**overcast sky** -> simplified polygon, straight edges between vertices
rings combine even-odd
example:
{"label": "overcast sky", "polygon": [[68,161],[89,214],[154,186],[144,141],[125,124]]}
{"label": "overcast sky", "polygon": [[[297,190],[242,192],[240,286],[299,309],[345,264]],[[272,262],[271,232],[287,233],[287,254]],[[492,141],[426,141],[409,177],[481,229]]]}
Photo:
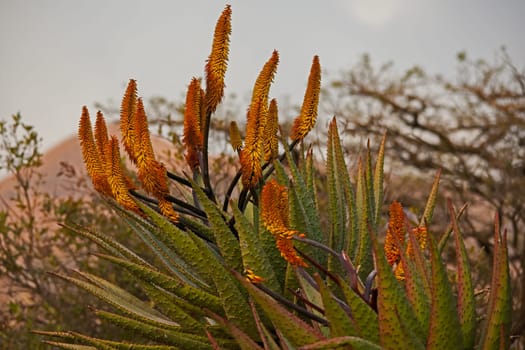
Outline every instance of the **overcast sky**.
{"label": "overcast sky", "polygon": [[267,0],[263,1],[235,0],[224,2],[215,0],[169,1],[92,0],[88,1],[58,0],[0,0],[0,119],[8,119],[12,113],[21,112],[25,121],[35,126],[43,138],[47,149],[76,130],[82,105],[87,105],[95,115],[94,103],[112,101],[118,105],[129,77],[138,80],[139,94],[146,98],[156,94],[179,100],[192,76],[202,76],[204,63],[210,50],[214,25],[226,3],[230,3],[233,11],[230,62],[226,81],[228,93],[247,96],[261,67],[275,48],[280,52],[280,66],[270,95],[277,98],[289,95],[293,104],[300,104],[313,55],[318,54],[324,71],[332,76],[356,63],[360,55],[366,52],[378,63],[392,60],[400,70],[418,64],[430,72],[454,75],[456,53],[465,49],[471,57],[492,60],[501,46],[505,46],[517,67],[525,67],[525,0],[329,0],[305,1]]}

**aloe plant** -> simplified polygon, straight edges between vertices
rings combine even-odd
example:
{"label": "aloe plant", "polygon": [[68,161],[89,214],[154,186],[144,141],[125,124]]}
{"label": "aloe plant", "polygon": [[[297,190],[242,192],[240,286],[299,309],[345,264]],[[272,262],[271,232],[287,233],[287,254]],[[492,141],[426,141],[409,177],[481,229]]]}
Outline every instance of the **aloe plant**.
{"label": "aloe plant", "polygon": [[[99,276],[77,271],[71,276],[57,275],[107,302],[113,311],[94,309],[95,316],[145,338],[142,344],[95,338],[73,332],[36,331],[46,337],[46,343],[65,349],[463,349],[508,349],[511,305],[506,237],[495,217],[493,274],[490,294],[483,321],[478,321],[469,261],[454,207],[449,202],[450,229],[443,233],[439,242],[428,231],[438,195],[439,172],[436,177],[419,223],[409,222],[400,203],[392,202],[388,218],[383,217],[383,168],[385,153],[385,135],[375,162],[369,150],[359,161],[355,172],[349,172],[343,152],[335,118],[330,123],[326,148],[326,179],[327,209],[320,208],[313,151],[306,150],[304,139],[315,125],[321,77],[320,59],[314,56],[300,115],[294,121],[289,142],[285,135],[279,135],[277,101],[269,99],[269,90],[279,63],[278,51],[274,51],[256,79],[248,112],[244,143],[236,123],[231,124],[232,149],[239,154],[239,172],[231,176],[231,183],[226,193],[216,193],[208,165],[208,148],[210,121],[223,97],[229,47],[231,7],[226,6],[217,23],[212,49],[205,68],[205,89],[195,77],[189,84],[186,102],[183,141],[190,173],[182,169],[167,170],[155,157],[148,130],[147,117],[134,80],[130,80],[121,105],[122,144],[136,169],[139,186],[122,169],[118,138],[108,135],[103,116],[99,111],[93,132],[87,108],[82,109],[79,132],[84,160],[95,189],[142,240],[156,259],[148,261],[107,234],[80,227],[68,227],[75,233],[98,244],[105,252],[97,255],[119,266],[134,276],[147,298],[142,300]],[[450,279],[440,253],[448,239],[453,239],[456,253],[456,280]],[[175,197],[169,192],[172,184],[185,189],[186,196]],[[279,138],[283,152],[279,154]]]}

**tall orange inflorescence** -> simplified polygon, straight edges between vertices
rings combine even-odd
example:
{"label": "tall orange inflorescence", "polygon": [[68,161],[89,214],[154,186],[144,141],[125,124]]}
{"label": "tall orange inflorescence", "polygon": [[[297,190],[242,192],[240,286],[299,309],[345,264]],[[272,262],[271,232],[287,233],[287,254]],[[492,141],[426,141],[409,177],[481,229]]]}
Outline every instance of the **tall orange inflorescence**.
{"label": "tall orange inflorescence", "polygon": [[270,180],[263,187],[261,195],[261,214],[265,228],[273,235],[276,240],[276,245],[284,258],[290,263],[297,266],[307,266],[303,259],[298,255],[294,248],[292,239],[294,235],[301,236],[305,236],[294,229],[290,229],[289,224],[288,197],[287,187],[281,185],[275,180]]}

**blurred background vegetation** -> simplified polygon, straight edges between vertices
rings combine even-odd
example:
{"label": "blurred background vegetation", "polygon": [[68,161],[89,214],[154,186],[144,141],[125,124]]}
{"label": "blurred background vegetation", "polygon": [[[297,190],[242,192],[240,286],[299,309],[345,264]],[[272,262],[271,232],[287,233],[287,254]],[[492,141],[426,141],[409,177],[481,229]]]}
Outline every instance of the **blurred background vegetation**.
{"label": "blurred background vegetation", "polygon": [[[525,238],[522,231],[525,223],[525,71],[514,64],[503,49],[494,61],[473,60],[464,53],[458,54],[457,77],[451,78],[427,74],[418,66],[400,73],[392,63],[375,64],[367,54],[349,70],[335,74],[324,85],[320,116],[313,136],[309,140],[321,159],[325,153],[319,141],[326,139],[327,124],[333,115],[337,117],[350,163],[357,160],[369,140],[372,147],[379,145],[379,139],[386,130],[388,137],[386,171],[390,173],[385,204],[398,199],[406,207],[419,207],[437,170],[442,169],[441,199],[430,231],[440,235],[446,228],[438,224],[447,222],[444,198],[450,196],[458,207],[466,203],[468,207],[461,221],[469,247],[480,299],[486,295],[483,291],[489,283],[494,212],[499,213],[508,232],[514,305],[512,335],[525,334],[525,280],[523,271],[525,264]],[[43,190],[42,156],[39,136],[32,126],[25,124],[19,114],[0,121],[0,172],[8,173],[15,182],[8,198],[0,198],[0,276],[2,292],[0,306],[0,349],[44,349],[38,338],[30,333],[31,329],[61,330],[65,326],[93,336],[118,335],[118,329],[102,328],[93,315],[87,318],[85,305],[99,306],[98,300],[48,273],[72,269],[92,270],[133,292],[133,281],[125,273],[91,255],[95,248],[62,228],[56,223],[75,223],[108,233],[145,254],[139,243],[107,208],[91,189],[83,168],[78,168],[63,158],[58,174],[46,174],[58,178],[63,190],[60,196]],[[158,134],[173,141],[173,165],[180,164],[182,153],[179,137],[182,126],[183,98],[172,100],[162,97],[148,99],[148,118]],[[236,171],[228,141],[229,120],[244,120],[245,105],[231,95],[213,121],[213,168],[222,169],[227,165]],[[280,106],[280,120],[291,121],[297,111],[294,106]],[[115,106],[98,105],[108,118],[119,115]],[[522,339],[515,342],[515,348],[524,347]],[[321,187],[327,181],[319,181]]]}

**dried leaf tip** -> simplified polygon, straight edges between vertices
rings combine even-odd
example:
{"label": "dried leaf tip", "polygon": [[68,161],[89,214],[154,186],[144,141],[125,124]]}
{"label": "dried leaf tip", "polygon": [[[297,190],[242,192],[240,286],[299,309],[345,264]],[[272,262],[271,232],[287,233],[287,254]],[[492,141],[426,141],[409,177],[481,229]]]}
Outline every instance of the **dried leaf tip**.
{"label": "dried leaf tip", "polygon": [[184,116],[184,121],[183,142],[186,152],[185,157],[188,164],[192,169],[196,169],[199,165],[199,153],[202,149],[203,145],[203,138],[201,130],[201,112],[202,98],[200,85],[200,81],[196,78],[192,78],[187,92]]}
{"label": "dried leaf tip", "polygon": [[122,137],[122,141],[124,145],[126,152],[133,163],[136,163],[135,150],[135,138],[134,134],[136,109],[137,105],[137,85],[135,79],[130,79],[121,103],[120,118],[120,126]]}
{"label": "dried leaf tip", "polygon": [[307,266],[301,257],[297,255],[293,245],[292,236],[297,235],[303,236],[297,231],[289,228],[288,193],[286,186],[281,185],[275,180],[270,180],[263,187],[261,195],[261,214],[265,228],[276,238],[276,245],[284,258],[291,264],[299,266]]}
{"label": "dried leaf tip", "polygon": [[301,141],[309,133],[314,126],[318,115],[318,107],[321,83],[321,69],[318,55],[314,56],[306,89],[300,114],[294,121],[291,134],[291,139],[295,141]]}
{"label": "dried leaf tip", "polygon": [[209,114],[213,113],[222,99],[224,94],[224,80],[226,71],[229,52],[229,39],[231,32],[231,6],[227,5],[223,11],[216,24],[211,53],[210,54],[205,67],[206,83],[206,92],[205,97],[206,113]]}

